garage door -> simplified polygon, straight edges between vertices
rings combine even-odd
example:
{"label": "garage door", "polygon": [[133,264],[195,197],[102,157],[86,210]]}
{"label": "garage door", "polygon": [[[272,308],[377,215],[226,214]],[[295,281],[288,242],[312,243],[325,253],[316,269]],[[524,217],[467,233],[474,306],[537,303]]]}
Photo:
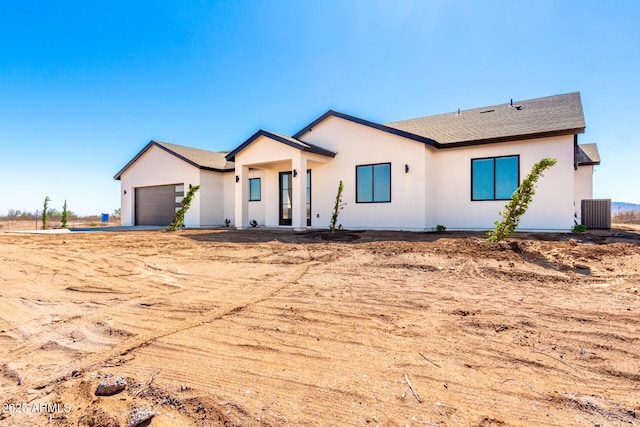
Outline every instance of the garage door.
{"label": "garage door", "polygon": [[170,185],[135,188],[135,225],[155,225],[166,226],[173,220],[176,209],[180,207],[181,200],[184,195],[184,185],[180,184],[174,184]]}

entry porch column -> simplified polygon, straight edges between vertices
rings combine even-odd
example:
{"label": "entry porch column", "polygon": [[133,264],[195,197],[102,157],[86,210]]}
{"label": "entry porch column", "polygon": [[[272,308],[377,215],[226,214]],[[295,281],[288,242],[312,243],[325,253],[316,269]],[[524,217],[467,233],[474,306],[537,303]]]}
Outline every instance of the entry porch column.
{"label": "entry porch column", "polygon": [[248,219],[248,178],[249,166],[241,165],[236,164],[235,171],[235,185],[235,225],[238,230],[241,230],[249,226]]}
{"label": "entry porch column", "polygon": [[292,209],[292,224],[295,231],[304,231],[307,227],[306,205],[307,171],[307,159],[301,150],[292,158],[292,200],[293,204]]}

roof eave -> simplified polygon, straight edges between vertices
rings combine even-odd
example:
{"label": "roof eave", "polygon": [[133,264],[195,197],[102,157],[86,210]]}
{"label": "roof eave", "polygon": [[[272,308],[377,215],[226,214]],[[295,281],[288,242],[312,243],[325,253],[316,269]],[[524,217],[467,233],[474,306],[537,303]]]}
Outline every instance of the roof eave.
{"label": "roof eave", "polygon": [[[237,154],[261,136],[264,136],[291,147],[303,151],[321,155],[332,158],[335,157],[336,153],[322,148],[305,143],[296,144],[289,140],[271,132],[261,129],[260,129],[235,149],[226,155],[225,158],[229,161],[234,161]],[[302,144],[309,145],[308,148],[300,144]]]}
{"label": "roof eave", "polygon": [[595,162],[591,161],[592,162],[578,162],[577,166],[594,166],[599,165],[602,163],[599,161]]}
{"label": "roof eave", "polygon": [[153,146],[157,147],[185,162],[199,169],[205,170],[209,170],[213,171],[222,172],[226,171],[226,170],[214,168],[203,166],[179,154],[165,146],[161,143],[152,139],[131,161],[114,176],[114,180],[120,180],[122,174]]}
{"label": "roof eave", "polygon": [[135,155],[133,159],[128,162],[123,168],[114,175],[114,180],[120,180],[123,173],[141,157],[147,151],[153,146],[159,146],[159,145],[156,141],[152,140],[151,140],[142,150]]}
{"label": "roof eave", "polygon": [[328,111],[293,135],[293,138],[300,139],[305,134],[310,131],[316,126],[331,116],[336,117],[359,124],[416,141],[438,148],[440,144],[436,141],[430,138],[422,136],[374,122],[332,110],[328,110]]}
{"label": "roof eave", "polygon": [[584,133],[585,127],[580,128],[566,129],[533,133],[521,135],[513,135],[500,137],[480,139],[474,140],[460,141],[448,143],[440,143],[438,148],[446,149],[488,144],[510,142],[534,139],[546,138],[550,137],[568,135],[573,135],[581,133]]}

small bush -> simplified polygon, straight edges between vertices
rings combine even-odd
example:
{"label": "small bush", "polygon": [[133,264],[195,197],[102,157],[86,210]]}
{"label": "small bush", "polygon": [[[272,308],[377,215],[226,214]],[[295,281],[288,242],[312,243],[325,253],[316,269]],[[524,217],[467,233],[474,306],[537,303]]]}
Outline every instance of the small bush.
{"label": "small bush", "polygon": [[229,227],[231,222],[230,219],[226,218],[228,219],[225,219],[224,223],[226,227]]}
{"label": "small bush", "polygon": [[624,212],[619,212],[614,215],[612,221],[613,223],[626,224],[640,224],[640,211],[622,211]]}
{"label": "small bush", "polygon": [[97,222],[93,222],[89,225],[92,227],[97,227],[98,225],[98,223]]}
{"label": "small bush", "polygon": [[175,214],[174,216],[174,220],[168,225],[167,230],[170,231],[176,231],[184,226],[184,218],[186,213],[190,207],[195,193],[199,190],[200,186],[196,185],[190,188],[187,193],[184,197],[181,202],[181,206]]}
{"label": "small bush", "polygon": [[251,227],[255,227],[253,228],[257,227],[258,224],[256,220],[251,220],[250,223]]}
{"label": "small bush", "polygon": [[505,206],[505,210],[498,213],[504,220],[495,222],[495,228],[493,232],[488,232],[489,236],[487,240],[491,242],[499,242],[508,238],[517,228],[521,218],[526,212],[535,192],[537,182],[545,170],[553,166],[557,163],[557,159],[551,158],[544,158],[532,166],[531,171],[513,193],[511,199]]}
{"label": "small bush", "polygon": [[[344,188],[344,183],[340,180],[335,201],[330,223],[329,230],[331,234],[334,234],[336,230],[337,222],[340,212],[343,208],[347,204],[342,201],[342,195]],[[342,230],[341,224],[337,229]]]}
{"label": "small bush", "polygon": [[587,227],[585,225],[581,224],[575,224],[572,228],[571,232],[575,234],[582,233],[584,233],[587,229]]}
{"label": "small bush", "polygon": [[436,232],[442,232],[446,231],[446,226],[439,224],[436,227]]}

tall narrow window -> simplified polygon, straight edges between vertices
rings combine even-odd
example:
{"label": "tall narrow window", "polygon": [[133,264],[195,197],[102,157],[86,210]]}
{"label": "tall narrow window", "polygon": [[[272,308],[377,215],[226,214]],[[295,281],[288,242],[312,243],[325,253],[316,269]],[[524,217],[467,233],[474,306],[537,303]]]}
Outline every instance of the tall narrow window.
{"label": "tall narrow window", "polygon": [[260,201],[261,199],[261,179],[259,178],[252,178],[250,179],[249,180],[249,201]]}
{"label": "tall narrow window", "polygon": [[391,201],[391,163],[381,163],[383,164],[364,165],[356,166],[356,203],[382,203]]}
{"label": "tall narrow window", "polygon": [[488,200],[509,200],[519,184],[519,155],[509,156],[475,159],[471,159],[471,197],[473,201]]}

